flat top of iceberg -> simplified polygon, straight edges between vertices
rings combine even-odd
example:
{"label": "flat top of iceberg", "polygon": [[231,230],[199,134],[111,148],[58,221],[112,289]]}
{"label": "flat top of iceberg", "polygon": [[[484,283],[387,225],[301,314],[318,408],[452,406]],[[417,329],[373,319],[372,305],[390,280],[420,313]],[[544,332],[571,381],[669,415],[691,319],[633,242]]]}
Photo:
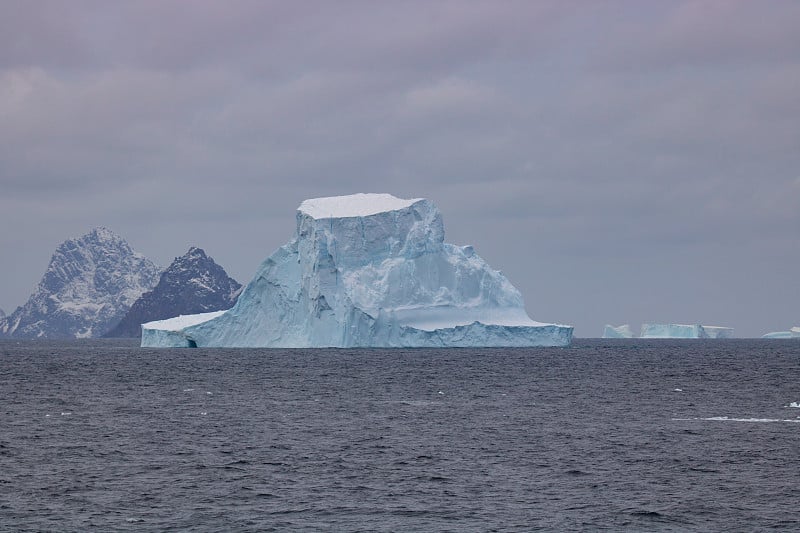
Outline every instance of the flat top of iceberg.
{"label": "flat top of iceberg", "polygon": [[390,194],[380,193],[360,193],[351,195],[310,199],[303,201],[297,209],[315,219],[335,218],[362,217],[406,208],[423,199],[422,198],[408,199],[400,199]]}
{"label": "flat top of iceberg", "polygon": [[202,323],[222,315],[226,310],[218,311],[191,315],[181,315],[177,317],[156,321],[149,322],[141,325],[149,329],[160,330],[171,330],[180,329]]}

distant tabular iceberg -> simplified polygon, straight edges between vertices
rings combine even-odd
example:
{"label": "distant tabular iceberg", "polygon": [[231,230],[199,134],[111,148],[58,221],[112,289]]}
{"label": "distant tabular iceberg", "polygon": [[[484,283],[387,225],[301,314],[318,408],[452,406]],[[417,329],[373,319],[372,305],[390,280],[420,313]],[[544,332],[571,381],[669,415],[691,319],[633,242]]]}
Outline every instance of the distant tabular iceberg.
{"label": "distant tabular iceberg", "polygon": [[471,248],[444,243],[444,230],[440,213],[433,203],[425,199],[404,200],[385,194],[360,194],[348,196],[306,200],[298,207],[296,236],[264,261],[253,280],[246,286],[233,309],[220,313],[187,316],[142,324],[142,346],[157,347],[389,347],[566,346],[571,342],[573,327],[535,322],[526,314],[520,292],[499,272],[494,270]]}
{"label": "distant tabular iceberg", "polygon": [[640,337],[653,339],[658,338],[682,338],[693,339],[710,338],[714,339],[721,338],[733,338],[733,328],[717,326],[705,326],[697,324],[692,325],[678,324],[655,324],[645,323],[642,324]]}
{"label": "distant tabular iceberg", "polygon": [[800,339],[800,327],[793,327],[787,331],[781,331],[771,332],[764,335],[763,334],[763,338],[780,339],[785,339],[796,338]]}
{"label": "distant tabular iceberg", "polygon": [[708,326],[704,325],[700,327],[702,327],[706,337],[714,339],[719,338],[733,338],[734,331],[733,328],[718,326]]}
{"label": "distant tabular iceberg", "polygon": [[605,325],[603,336],[603,338],[634,338],[633,332],[629,324],[624,324],[620,326]]}

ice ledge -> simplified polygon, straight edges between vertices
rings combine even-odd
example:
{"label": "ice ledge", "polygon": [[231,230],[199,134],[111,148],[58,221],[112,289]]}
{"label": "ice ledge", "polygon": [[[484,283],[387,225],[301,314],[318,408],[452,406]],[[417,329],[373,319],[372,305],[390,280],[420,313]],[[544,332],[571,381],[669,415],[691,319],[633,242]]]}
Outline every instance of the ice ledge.
{"label": "ice ledge", "polygon": [[162,320],[154,321],[142,324],[142,329],[174,331],[178,330],[206,322],[223,314],[226,310],[189,315],[181,315],[177,317]]}
{"label": "ice ledge", "polygon": [[425,331],[411,327],[401,327],[403,333],[398,343],[386,342],[385,347],[455,348],[468,347],[565,347],[571,344],[574,327],[539,323],[535,326],[488,324],[476,321],[470,324]]}
{"label": "ice ledge", "polygon": [[442,330],[475,324],[481,324],[487,326],[516,327],[536,327],[547,326],[572,327],[566,325],[543,323],[530,319],[523,308],[456,308],[448,306],[392,310],[391,314],[399,326],[428,331]]}
{"label": "ice ledge", "polygon": [[395,211],[407,208],[415,203],[424,199],[420,198],[412,199],[400,199],[390,194],[380,193],[359,193],[351,195],[310,199],[303,201],[298,208],[299,211],[315,219],[362,217],[385,212]]}

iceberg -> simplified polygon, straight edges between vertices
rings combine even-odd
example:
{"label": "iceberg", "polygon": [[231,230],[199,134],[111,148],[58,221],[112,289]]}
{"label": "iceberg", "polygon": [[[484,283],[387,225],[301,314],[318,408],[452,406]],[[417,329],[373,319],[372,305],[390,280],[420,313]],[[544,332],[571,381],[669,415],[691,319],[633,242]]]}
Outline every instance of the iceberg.
{"label": "iceberg", "polygon": [[701,325],[665,324],[656,324],[642,323],[640,337],[645,338],[703,338]]}
{"label": "iceberg", "polygon": [[800,338],[800,327],[793,327],[787,331],[781,331],[771,332],[766,334],[762,336],[762,338],[779,339],[783,339]]}
{"label": "iceberg", "polygon": [[633,333],[631,328],[629,324],[625,324],[616,327],[611,325],[605,325],[604,332],[602,338],[633,338]]}
{"label": "iceberg", "polygon": [[733,338],[734,329],[729,327],[715,326],[710,326],[702,325],[701,327],[705,333],[706,337],[712,339]]}
{"label": "iceberg", "polygon": [[402,199],[386,194],[359,194],[315,199],[303,201],[296,212],[296,236],[268,257],[242,292],[233,308],[217,314],[195,315],[142,324],[142,347],[417,347],[568,346],[572,340],[573,326],[535,322],[527,315],[520,292],[498,271],[494,270],[470,247],[445,243],[443,220],[437,207],[429,199]]}
{"label": "iceberg", "polygon": [[[159,347],[197,347],[194,343],[181,332],[184,328],[205,322],[222,315],[225,311],[217,311],[190,315],[182,315],[168,319],[148,322],[141,325],[143,332],[148,332],[150,339],[146,346]],[[145,346],[144,341],[141,346]]]}
{"label": "iceberg", "polygon": [[762,336],[762,338],[773,339],[791,339],[793,334],[789,331],[777,331],[771,332],[766,334]]}
{"label": "iceberg", "polygon": [[722,338],[732,338],[734,329],[720,326],[705,326],[698,324],[691,325],[677,324],[655,324],[643,323],[641,329],[640,338],[675,338],[698,339],[709,338],[713,339]]}

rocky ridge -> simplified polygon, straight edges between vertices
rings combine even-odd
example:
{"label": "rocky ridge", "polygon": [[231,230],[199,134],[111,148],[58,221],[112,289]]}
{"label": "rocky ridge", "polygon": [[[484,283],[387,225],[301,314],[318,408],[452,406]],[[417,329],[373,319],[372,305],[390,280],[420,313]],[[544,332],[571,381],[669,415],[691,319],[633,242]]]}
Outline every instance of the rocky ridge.
{"label": "rocky ridge", "polygon": [[223,268],[219,265],[200,248],[191,247],[186,254],[175,259],[171,265],[161,274],[158,284],[135,301],[122,320],[104,337],[137,337],[141,335],[141,323],[182,315],[202,313],[229,309],[233,306],[242,288],[241,284],[229,276]]}
{"label": "rocky ridge", "polygon": [[67,240],[57,247],[40,282],[26,303],[7,316],[0,318],[0,336],[16,338],[82,338],[99,337],[118,322],[142,293],[154,287],[158,281],[161,269],[141,254],[134,251],[124,239],[109,229],[98,227],[82,237]]}

